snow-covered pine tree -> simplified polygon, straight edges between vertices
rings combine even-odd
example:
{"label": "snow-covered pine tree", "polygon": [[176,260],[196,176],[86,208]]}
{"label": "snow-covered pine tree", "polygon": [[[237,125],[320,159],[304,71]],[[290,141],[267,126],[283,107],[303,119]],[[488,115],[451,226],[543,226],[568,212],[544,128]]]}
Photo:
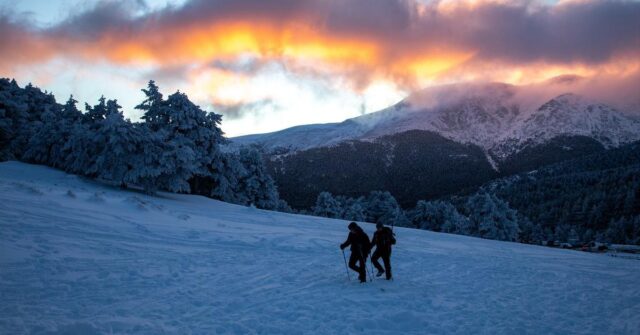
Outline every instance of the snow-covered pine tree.
{"label": "snow-covered pine tree", "polygon": [[2,79],[0,82],[0,109],[3,116],[0,125],[7,146],[0,149],[0,155],[10,159],[22,159],[22,156],[27,148],[29,141],[32,137],[42,125],[42,114],[51,111],[59,107],[51,93],[43,92],[29,83],[24,89],[20,88],[14,80]]}
{"label": "snow-covered pine tree", "polygon": [[152,132],[156,132],[169,123],[169,113],[167,112],[162,93],[160,92],[158,87],[153,80],[150,80],[146,89],[142,89],[142,90],[146,97],[144,101],[134,108],[144,112],[144,114],[141,118]]}
{"label": "snow-covered pine tree", "polygon": [[49,165],[53,165],[53,146],[59,141],[64,142],[65,139],[60,139],[60,130],[58,124],[58,120],[60,112],[60,108],[56,106],[58,108],[52,108],[43,112],[41,115],[41,119],[38,123],[39,127],[34,129],[34,133],[29,140],[24,152],[22,156],[22,160],[35,163]]}
{"label": "snow-covered pine tree", "polygon": [[20,106],[17,102],[17,96],[20,92],[20,89],[15,81],[4,78],[0,78],[0,161],[14,159],[15,157],[12,150],[12,142],[15,136],[20,120],[26,120],[26,105]]}
{"label": "snow-covered pine tree", "polygon": [[408,218],[413,226],[417,228],[465,235],[470,233],[469,221],[466,217],[459,213],[455,207],[451,203],[444,201],[428,201],[420,200],[414,209],[410,210],[407,214]]}
{"label": "snow-covered pine tree", "polygon": [[407,222],[405,215],[394,197],[387,191],[372,191],[367,197],[365,202],[366,206],[365,212],[366,214],[366,221],[374,223],[382,223],[386,225],[394,225],[396,224],[401,225]]}
{"label": "snow-covered pine tree", "polygon": [[[98,104],[91,106],[89,104],[85,104],[85,110],[84,119],[87,124],[89,124],[91,129],[96,129],[101,121],[105,119],[108,112],[107,99],[103,96],[101,96],[98,101]],[[114,108],[112,101],[110,108]]]}
{"label": "snow-covered pine tree", "polygon": [[271,177],[267,172],[261,154],[256,148],[250,147],[242,147],[239,153],[239,160],[243,168],[243,175],[240,176],[238,183],[239,184],[238,191],[242,196],[246,198],[249,203],[254,205],[259,208],[268,209],[274,209],[278,207],[279,201],[279,197],[275,183]]}
{"label": "snow-covered pine tree", "polygon": [[466,208],[472,225],[472,234],[483,238],[508,241],[516,241],[519,231],[517,215],[517,211],[509,208],[508,204],[494,195],[484,192],[473,194],[466,202]]}
{"label": "snow-covered pine tree", "polygon": [[226,202],[243,205],[248,205],[250,202],[246,195],[240,191],[240,179],[247,173],[244,167],[241,163],[237,153],[229,152],[221,155],[219,162],[216,166],[216,171],[213,171],[210,177],[192,178],[191,183],[192,192],[215,198]]}
{"label": "snow-covered pine tree", "polygon": [[546,239],[542,228],[540,224],[536,224],[523,215],[519,215],[518,218],[519,232],[518,237],[518,241],[522,243],[539,244]]}
{"label": "snow-covered pine tree", "polygon": [[364,197],[360,197],[355,199],[353,198],[346,198],[344,204],[341,205],[342,211],[341,215],[340,215],[342,219],[352,221],[365,221],[366,218],[364,201]]}
{"label": "snow-covered pine tree", "polygon": [[[96,105],[92,106],[85,104],[86,113],[82,115],[81,122],[76,122],[73,126],[72,135],[61,150],[68,153],[64,165],[66,171],[87,176],[91,178],[96,178],[99,172],[96,167],[96,160],[99,154],[105,151],[108,139],[106,133],[101,130],[104,125],[104,120],[109,113],[120,113],[119,109],[120,107],[115,100],[107,100],[103,95]],[[69,113],[74,113],[70,109]]]}
{"label": "snow-covered pine tree", "polygon": [[292,208],[290,206],[285,200],[279,198],[277,206],[275,209],[276,211],[286,213],[296,213],[296,211]]}
{"label": "snow-covered pine tree", "polygon": [[317,216],[325,217],[330,218],[339,218],[341,211],[340,204],[333,196],[330,192],[325,191],[318,194],[315,206],[313,208],[313,214]]}
{"label": "snow-covered pine tree", "polygon": [[141,178],[158,175],[155,171],[151,174],[144,172],[153,169],[154,164],[147,164],[144,150],[146,146],[155,145],[149,142],[149,138],[144,138],[146,134],[124,117],[116,100],[109,100],[107,104],[107,112],[104,119],[100,123],[100,127],[95,131],[95,136],[104,140],[104,145],[101,152],[97,152],[96,158],[87,172],[95,174],[97,178],[124,187],[141,183]]}
{"label": "snow-covered pine tree", "polygon": [[135,107],[146,112],[142,118],[151,131],[161,138],[165,147],[162,157],[163,172],[157,179],[158,187],[176,192],[189,192],[191,188],[190,182],[198,184],[200,180],[191,180],[195,177],[220,179],[222,176],[213,176],[214,173],[219,173],[225,167],[219,145],[226,142],[219,126],[222,117],[214,113],[207,113],[191,102],[184,93],[176,92],[164,100],[155,83],[150,81],[147,89],[142,89],[146,96],[146,101]]}
{"label": "snow-covered pine tree", "polygon": [[74,130],[76,130],[76,124],[80,123],[83,116],[76,106],[77,102],[71,95],[66,103],[61,108],[59,116],[56,121],[56,125],[58,129],[55,135],[57,137],[53,145],[51,152],[51,166],[62,169],[65,169],[66,159],[70,153],[67,144],[74,135]]}

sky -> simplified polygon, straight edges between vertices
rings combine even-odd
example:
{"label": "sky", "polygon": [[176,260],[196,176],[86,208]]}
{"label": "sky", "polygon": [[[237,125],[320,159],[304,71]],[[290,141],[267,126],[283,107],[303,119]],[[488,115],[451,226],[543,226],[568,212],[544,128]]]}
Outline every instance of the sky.
{"label": "sky", "polygon": [[431,86],[470,81],[497,81],[520,85],[538,83],[562,75],[576,75],[592,79],[600,87],[608,87],[610,82],[630,82],[640,91],[640,36],[640,1],[596,0],[205,0],[0,0],[0,76],[15,78],[21,86],[29,82],[55,94],[59,101],[65,101],[71,93],[79,101],[95,104],[100,96],[119,100],[126,116],[136,121],[141,114],[133,107],[143,100],[142,88],[153,78],[166,96],[180,89],[204,109],[223,114],[222,130],[229,136],[268,132],[300,124],[335,122],[378,110],[398,102],[412,92]]}

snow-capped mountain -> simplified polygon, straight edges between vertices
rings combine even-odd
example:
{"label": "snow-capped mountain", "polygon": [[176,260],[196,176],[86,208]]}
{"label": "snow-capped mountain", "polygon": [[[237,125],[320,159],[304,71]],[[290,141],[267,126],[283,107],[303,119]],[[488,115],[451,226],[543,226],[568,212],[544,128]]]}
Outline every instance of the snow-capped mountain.
{"label": "snow-capped mountain", "polygon": [[493,147],[492,153],[500,158],[506,157],[513,153],[521,150],[525,147],[541,144],[553,138],[561,135],[570,136],[584,136],[597,140],[606,148],[616,147],[622,144],[640,139],[640,122],[618,111],[613,107],[597,102],[591,102],[587,98],[574,94],[563,94],[545,103],[532,113],[527,115],[526,119],[516,123],[512,130]]}
{"label": "snow-capped mountain", "polygon": [[460,84],[440,86],[417,92],[395,105],[381,111],[346,120],[340,123],[299,126],[272,133],[238,137],[231,140],[236,144],[258,144],[269,150],[284,148],[288,150],[301,150],[317,147],[330,146],[346,140],[369,140],[410,130],[421,130],[432,131],[456,142],[476,145],[500,160],[520,151],[528,146],[541,144],[555,137],[566,135],[591,137],[606,147],[612,147],[640,139],[640,121],[608,105],[574,94],[565,94],[549,99],[528,99],[528,87],[497,83],[484,84]]}

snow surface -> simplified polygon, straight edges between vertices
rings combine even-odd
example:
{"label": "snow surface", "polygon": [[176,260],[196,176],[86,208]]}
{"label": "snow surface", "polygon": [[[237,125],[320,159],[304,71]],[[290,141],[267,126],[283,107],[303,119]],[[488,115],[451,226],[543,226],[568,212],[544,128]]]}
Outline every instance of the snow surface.
{"label": "snow surface", "polygon": [[[640,327],[640,261],[602,255],[487,240],[425,231],[396,228],[398,242],[393,254],[395,281],[376,280],[363,284],[347,280],[339,245],[348,235],[344,221],[270,212],[224,203],[197,196],[160,194],[157,198],[109,187],[48,168],[7,161],[0,165],[0,334],[160,334],[164,333],[197,334],[381,334],[637,334]],[[362,224],[370,234],[374,228],[369,224]]]}

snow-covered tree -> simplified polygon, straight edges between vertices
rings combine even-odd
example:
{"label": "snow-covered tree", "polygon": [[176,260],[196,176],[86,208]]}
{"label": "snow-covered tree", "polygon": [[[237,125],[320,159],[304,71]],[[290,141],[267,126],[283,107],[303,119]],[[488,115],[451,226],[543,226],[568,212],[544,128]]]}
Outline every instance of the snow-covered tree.
{"label": "snow-covered tree", "polygon": [[631,244],[640,245],[640,216],[633,217],[621,217],[617,219],[612,219],[607,230],[606,230],[604,238],[607,242],[621,244]]}
{"label": "snow-covered tree", "polygon": [[[116,117],[122,117],[119,106],[116,100],[107,100],[103,95],[95,106],[91,106],[87,104],[85,106],[86,113],[82,115],[81,122],[76,122],[69,126],[68,130],[71,134],[65,144],[60,151],[67,154],[62,164],[66,170],[70,172],[87,176],[91,178],[97,178],[100,171],[95,163],[101,153],[107,152],[107,144],[109,140],[109,132],[104,130],[105,125],[105,121],[108,115],[121,115]],[[75,112],[75,101],[68,101],[63,110],[63,115],[71,117]]]}
{"label": "snow-covered tree", "polygon": [[7,146],[0,148],[0,155],[8,159],[22,159],[22,156],[27,149],[28,144],[31,139],[43,125],[43,114],[53,112],[59,107],[52,94],[42,91],[38,88],[28,84],[25,88],[21,89],[14,80],[0,79],[0,114],[4,115],[0,121],[0,130]]}
{"label": "snow-covered tree", "polygon": [[331,193],[326,191],[320,193],[317,198],[315,205],[313,209],[313,214],[317,216],[332,218],[340,218],[341,210],[339,202],[335,199]]}
{"label": "snow-covered tree", "polygon": [[399,205],[394,197],[387,191],[373,191],[366,197],[365,204],[366,221],[374,223],[382,223],[386,225],[401,225],[399,226],[407,225],[408,221],[402,209]]}
{"label": "snow-covered tree", "polygon": [[527,218],[523,216],[518,217],[519,230],[518,241],[523,243],[527,243],[538,244],[547,239],[542,228],[540,224],[535,224]]}
{"label": "snow-covered tree", "polygon": [[129,120],[125,120],[117,102],[110,100],[107,104],[107,112],[98,129],[94,132],[94,136],[104,142],[100,152],[96,152],[96,157],[87,171],[90,175],[94,175],[99,179],[123,186],[142,184],[146,191],[150,192],[154,189],[149,189],[147,184],[142,182],[146,178],[152,178],[159,175],[161,171],[158,162],[153,161],[159,156],[152,156],[148,151],[155,143],[150,142],[143,127],[132,124]]}
{"label": "snow-covered tree", "polygon": [[363,204],[364,200],[363,196],[355,199],[353,198],[345,198],[345,202],[341,204],[342,213],[340,215],[341,219],[352,221],[366,221],[365,205]]}
{"label": "snow-covered tree", "polygon": [[0,80],[0,161],[2,161],[14,158],[12,147],[11,145],[17,130],[19,120],[26,120],[27,115],[26,106],[19,104],[17,95],[21,92],[15,80],[10,81],[2,77]]}
{"label": "snow-covered tree", "polygon": [[248,205],[250,202],[246,195],[240,192],[240,181],[247,173],[239,158],[237,153],[226,153],[221,155],[220,159],[215,171],[209,177],[195,177],[190,180],[192,192],[235,204]]}
{"label": "snow-covered tree", "polygon": [[561,224],[557,226],[556,227],[554,233],[554,240],[563,242],[567,242],[568,240],[571,227],[565,224]]}
{"label": "snow-covered tree", "polygon": [[414,209],[408,212],[408,218],[413,226],[423,229],[459,234],[470,234],[470,224],[468,218],[459,213],[455,207],[451,203],[443,201],[424,201],[419,201]]}
{"label": "snow-covered tree", "polygon": [[165,105],[162,94],[159,90],[159,88],[152,79],[148,84],[147,88],[142,90],[146,97],[143,102],[134,108],[144,112],[144,114],[141,118],[152,132],[156,132],[165,127],[169,122],[169,114]]}
{"label": "snow-covered tree", "polygon": [[279,198],[277,206],[275,209],[276,211],[286,213],[295,213],[295,210],[292,208],[290,206],[285,200]]}
{"label": "snow-covered tree", "polygon": [[22,156],[23,160],[30,162],[42,164],[52,165],[52,153],[53,147],[58,141],[62,141],[64,144],[65,139],[59,139],[58,117],[59,111],[48,110],[41,114],[40,126],[36,129],[26,145],[25,150]]}
{"label": "snow-covered tree", "polygon": [[279,203],[279,197],[275,183],[271,177],[267,172],[260,152],[254,148],[250,147],[243,147],[239,153],[239,160],[243,167],[243,172],[238,182],[238,191],[249,203],[254,205],[259,208],[268,209],[274,209],[278,207]]}
{"label": "snow-covered tree", "polygon": [[201,180],[191,181],[195,177],[221,179],[221,176],[212,176],[217,173],[222,173],[225,163],[222,159],[219,145],[226,142],[219,126],[222,117],[214,113],[207,113],[191,102],[184,93],[176,92],[164,100],[155,83],[151,81],[146,89],[142,89],[146,96],[145,101],[136,107],[145,113],[142,118],[153,133],[160,137],[165,146],[162,158],[164,167],[163,172],[157,179],[159,188],[177,192],[190,192],[192,183],[199,184]]}
{"label": "snow-covered tree", "polygon": [[83,116],[86,123],[90,125],[92,129],[95,129],[100,121],[104,120],[108,112],[108,108],[114,109],[113,103],[115,102],[111,102],[111,106],[107,107],[107,101],[105,97],[101,96],[98,101],[98,104],[91,106],[89,104],[85,104],[85,112]]}
{"label": "snow-covered tree", "polygon": [[481,192],[473,195],[466,201],[466,209],[472,225],[472,234],[476,235],[483,238],[508,241],[516,241],[519,231],[517,215],[517,211],[510,208],[507,203],[492,194]]}

